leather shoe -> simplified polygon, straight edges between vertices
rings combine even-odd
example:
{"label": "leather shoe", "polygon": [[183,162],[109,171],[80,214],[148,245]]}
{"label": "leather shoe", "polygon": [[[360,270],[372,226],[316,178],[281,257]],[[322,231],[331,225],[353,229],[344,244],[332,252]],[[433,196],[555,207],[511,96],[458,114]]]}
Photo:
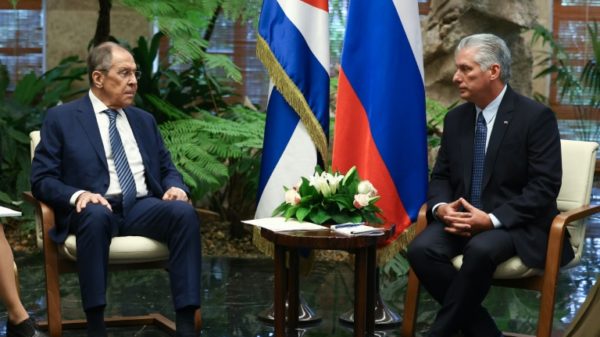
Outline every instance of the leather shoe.
{"label": "leather shoe", "polygon": [[47,335],[39,329],[39,328],[32,319],[31,317],[20,323],[15,325],[8,321],[7,322],[7,332],[6,337],[47,337]]}

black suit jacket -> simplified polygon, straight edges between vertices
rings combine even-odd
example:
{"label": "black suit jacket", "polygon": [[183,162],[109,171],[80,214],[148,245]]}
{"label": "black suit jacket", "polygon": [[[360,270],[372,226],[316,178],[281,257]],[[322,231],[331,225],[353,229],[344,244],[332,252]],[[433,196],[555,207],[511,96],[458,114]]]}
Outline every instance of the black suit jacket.
{"label": "black suit jacket", "polygon": [[[508,86],[498,110],[486,152],[481,200],[483,210],[496,216],[512,237],[517,253],[527,266],[539,268],[544,267],[550,225],[554,217],[558,213],[556,200],[561,184],[562,175],[560,138],[555,115],[548,107],[516,93]],[[428,195],[428,204],[430,208],[441,202],[450,202],[462,197],[470,200],[471,177],[473,154],[473,144],[476,113],[475,104],[465,103],[450,111],[445,118],[441,147],[431,177]],[[563,265],[574,257],[570,245],[566,244],[562,256]]]}
{"label": "black suit jacket", "polygon": [[[51,234],[56,242],[64,242],[68,233],[68,217],[75,209],[68,201],[77,190],[85,190],[104,195],[109,185],[108,165],[97,122],[89,96],[86,95],[80,99],[49,109],[41,130],[41,140],[36,149],[32,164],[31,177],[32,193],[38,199],[48,204],[55,210],[57,226]],[[160,198],[169,187],[178,187],[189,193],[180,175],[171,160],[170,154],[165,147],[154,118],[151,114],[135,107],[128,107],[124,110],[138,145],[143,161],[147,186],[151,194]]]}

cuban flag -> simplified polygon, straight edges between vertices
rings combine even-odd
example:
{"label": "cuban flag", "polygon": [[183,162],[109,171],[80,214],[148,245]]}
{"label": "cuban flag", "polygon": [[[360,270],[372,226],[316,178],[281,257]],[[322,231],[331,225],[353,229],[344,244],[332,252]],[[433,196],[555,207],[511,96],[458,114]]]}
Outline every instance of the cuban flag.
{"label": "cuban flag", "polygon": [[257,43],[257,55],[266,68],[271,78],[272,88],[269,95],[258,195],[256,218],[270,217],[273,211],[284,199],[284,186],[290,187],[296,184],[302,176],[311,176],[318,162],[328,163],[329,91],[329,38],[328,5],[327,0],[264,0],[259,23]]}
{"label": "cuban flag", "polygon": [[371,181],[382,197],[376,204],[383,210],[383,219],[387,227],[395,226],[395,233],[386,244],[395,240],[417,217],[420,207],[425,201],[428,181],[425,96],[421,36],[417,0],[352,0],[349,7],[346,33],[343,47],[338,90],[333,151],[333,168],[343,173],[355,164],[361,178]]}

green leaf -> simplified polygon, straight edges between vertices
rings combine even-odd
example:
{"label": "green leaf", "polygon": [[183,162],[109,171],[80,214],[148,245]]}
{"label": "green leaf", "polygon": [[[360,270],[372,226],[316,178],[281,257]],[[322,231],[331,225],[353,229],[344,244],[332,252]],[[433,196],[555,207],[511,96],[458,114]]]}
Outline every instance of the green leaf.
{"label": "green leaf", "polygon": [[326,212],[322,209],[317,209],[316,212],[311,212],[310,216],[310,220],[314,223],[318,224],[322,224],[326,222],[331,219],[331,216]]}
{"label": "green leaf", "polygon": [[275,216],[282,214],[284,214],[288,207],[292,206],[291,205],[287,203],[283,202],[273,211],[272,215]]}
{"label": "green leaf", "polygon": [[330,197],[330,200],[332,200],[336,202],[339,207],[340,210],[348,209],[352,209],[353,207],[353,195],[343,194],[335,194]]}
{"label": "green leaf", "polygon": [[297,211],[296,212],[296,218],[300,221],[304,221],[304,220],[308,214],[309,215],[311,208],[307,207],[299,207]]}
{"label": "green leaf", "polygon": [[287,219],[294,217],[294,216],[299,208],[298,206],[293,206],[291,207],[290,207],[285,211],[284,216]]}
{"label": "green leaf", "polygon": [[342,185],[345,186],[357,179],[357,170],[355,166],[352,166],[345,175],[343,180],[342,181]]}

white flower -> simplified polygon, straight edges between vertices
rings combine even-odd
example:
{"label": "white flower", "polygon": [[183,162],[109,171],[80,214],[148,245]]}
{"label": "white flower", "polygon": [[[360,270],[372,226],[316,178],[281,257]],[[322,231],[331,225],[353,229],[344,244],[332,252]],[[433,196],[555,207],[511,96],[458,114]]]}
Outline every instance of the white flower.
{"label": "white flower", "polygon": [[324,196],[327,197],[331,195],[332,194],[331,189],[328,183],[327,178],[327,174],[328,173],[324,172],[321,174],[315,173],[315,175],[309,178],[309,183],[310,185],[315,187],[316,190]]}
{"label": "white flower", "polygon": [[300,203],[301,199],[301,197],[299,193],[294,189],[288,189],[285,193],[285,202],[291,205],[296,205]]}
{"label": "white flower", "polygon": [[369,196],[373,196],[377,195],[377,191],[370,181],[367,180],[363,180],[358,184],[357,191],[360,194],[366,194]]}
{"label": "white flower", "polygon": [[335,194],[336,193],[341,181],[343,180],[344,176],[336,173],[335,175],[327,174],[326,178],[328,183],[331,190],[331,194]]}
{"label": "white flower", "polygon": [[359,209],[368,205],[371,199],[371,197],[367,194],[357,194],[354,196],[354,200],[353,205],[358,209]]}

